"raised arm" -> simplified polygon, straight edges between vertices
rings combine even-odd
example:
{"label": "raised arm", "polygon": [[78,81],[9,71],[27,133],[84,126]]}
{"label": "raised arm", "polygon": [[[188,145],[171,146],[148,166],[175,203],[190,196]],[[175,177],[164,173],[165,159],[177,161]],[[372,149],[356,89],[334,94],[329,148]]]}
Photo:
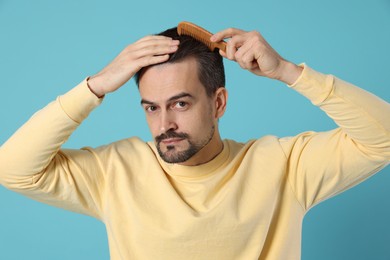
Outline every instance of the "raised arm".
{"label": "raised arm", "polygon": [[91,77],[89,81],[85,80],[66,94],[61,96],[41,110],[36,113],[14,134],[0,147],[0,183],[7,187],[44,202],[88,214],[97,216],[101,205],[99,194],[103,192],[102,181],[105,176],[91,151],[87,149],[79,150],[60,150],[61,146],[78,126],[101,101],[100,97],[119,88],[135,74],[142,67],[161,62],[168,58],[168,54],[176,50],[178,42],[166,37],[158,36],[148,36],[125,48],[109,65],[96,75]]}
{"label": "raised arm", "polygon": [[236,29],[228,29],[215,34],[212,38],[215,42],[229,37],[226,52],[219,52],[226,58],[237,61],[241,67],[257,75],[268,77],[282,81],[301,94],[308,98],[312,103],[320,108],[331,118],[335,121],[339,128],[332,131],[320,133],[308,132],[292,138],[281,138],[281,145],[285,152],[288,162],[288,170],[289,179],[299,201],[305,210],[321,201],[334,195],[358,183],[386,166],[390,160],[390,104],[376,96],[331,75],[327,75],[317,72],[305,65],[299,66],[285,60],[270,46],[258,32],[247,32]]}

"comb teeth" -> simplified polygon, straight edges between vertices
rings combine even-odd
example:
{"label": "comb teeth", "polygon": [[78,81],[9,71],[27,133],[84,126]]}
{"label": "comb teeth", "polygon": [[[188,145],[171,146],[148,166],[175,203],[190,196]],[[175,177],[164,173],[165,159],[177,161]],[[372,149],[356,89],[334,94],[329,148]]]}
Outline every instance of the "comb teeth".
{"label": "comb teeth", "polygon": [[210,41],[210,37],[212,36],[212,33],[199,26],[189,22],[180,22],[178,25],[177,30],[179,35],[187,35],[203,43],[212,51],[214,51],[216,47],[217,48],[221,50],[226,51],[226,42],[222,41],[216,43]]}
{"label": "comb teeth", "polygon": [[197,34],[190,31],[188,31],[184,28],[182,31],[182,35],[186,35],[191,37],[203,43],[212,51],[213,51],[211,42],[207,41],[202,38]]}

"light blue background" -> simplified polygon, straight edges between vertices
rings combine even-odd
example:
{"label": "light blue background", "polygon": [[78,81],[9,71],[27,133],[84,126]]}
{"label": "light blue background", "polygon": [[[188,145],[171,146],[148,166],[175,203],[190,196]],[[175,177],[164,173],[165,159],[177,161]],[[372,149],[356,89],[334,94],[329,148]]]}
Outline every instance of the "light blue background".
{"label": "light blue background", "polygon": [[[304,62],[321,72],[334,74],[390,101],[389,77],[390,73],[390,0],[354,1],[329,0],[325,1],[301,0],[214,1],[208,0],[176,1],[149,1],[43,0],[0,0],[0,86],[1,90],[0,113],[0,140],[1,144],[36,111],[60,94],[65,92],[89,75],[97,72],[120,52],[127,45],[147,34],[157,33],[184,20],[192,21],[214,32],[229,27],[260,31],[282,56],[297,63]],[[346,192],[319,205],[310,211],[304,220],[302,259],[328,260],[347,259],[390,259],[390,168],[388,167],[369,180]],[[0,187],[0,259],[109,259],[109,254],[104,225],[96,220],[38,203]],[[269,134],[281,136],[293,135],[306,130],[322,131],[334,128],[334,123],[308,101],[281,83],[253,76],[232,62],[226,60],[227,86],[230,95],[227,113],[220,122],[223,137],[243,141]],[[139,96],[133,80],[115,93],[107,96],[103,104],[89,117],[66,143],[65,147],[97,146],[131,136],[138,136],[148,141],[150,136],[139,102]]]}

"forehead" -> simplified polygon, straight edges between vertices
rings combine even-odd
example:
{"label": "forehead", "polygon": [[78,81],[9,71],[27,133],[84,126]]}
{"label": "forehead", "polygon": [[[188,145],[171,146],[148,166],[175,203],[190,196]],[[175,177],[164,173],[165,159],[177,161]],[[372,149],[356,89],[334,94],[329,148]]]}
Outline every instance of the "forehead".
{"label": "forehead", "polygon": [[155,102],[161,102],[180,93],[188,93],[194,96],[206,93],[204,87],[199,80],[198,75],[198,66],[195,58],[188,58],[176,63],[166,63],[159,65],[152,66],[145,71],[139,81],[139,90],[142,99],[146,99]]}

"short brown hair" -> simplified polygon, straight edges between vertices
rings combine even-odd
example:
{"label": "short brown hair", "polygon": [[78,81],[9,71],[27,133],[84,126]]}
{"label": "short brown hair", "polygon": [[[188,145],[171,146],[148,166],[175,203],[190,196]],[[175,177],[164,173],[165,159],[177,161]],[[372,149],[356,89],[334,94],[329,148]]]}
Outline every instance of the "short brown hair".
{"label": "short brown hair", "polygon": [[[198,64],[198,76],[200,81],[205,88],[208,96],[212,96],[218,88],[225,87],[225,75],[222,55],[219,54],[217,49],[213,52],[204,44],[190,36],[182,35],[178,35],[176,26],[158,34],[157,35],[167,36],[175,40],[179,40],[180,42],[178,50],[170,55],[168,60],[159,64],[168,63],[174,63],[179,62],[189,57],[194,57]],[[144,67],[134,75],[137,86],[139,86],[139,81],[143,74],[143,72],[149,67]]]}

